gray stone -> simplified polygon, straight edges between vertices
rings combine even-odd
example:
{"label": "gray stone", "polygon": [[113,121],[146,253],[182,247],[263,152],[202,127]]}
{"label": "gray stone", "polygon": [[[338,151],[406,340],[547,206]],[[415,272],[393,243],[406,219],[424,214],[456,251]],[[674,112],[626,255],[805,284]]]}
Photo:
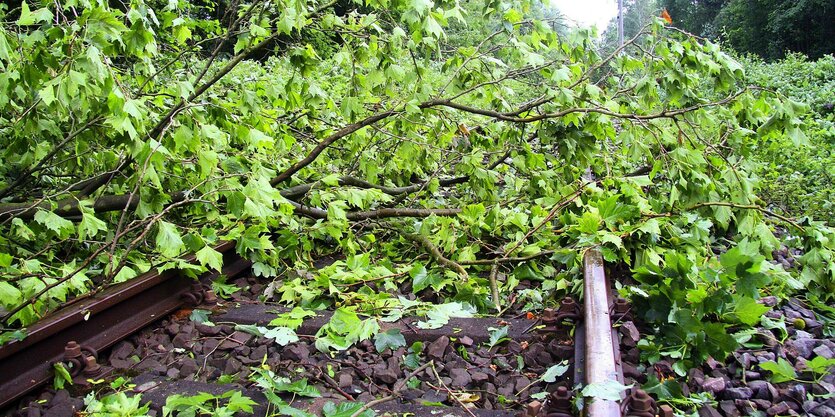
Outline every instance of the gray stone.
{"label": "gray stone", "polygon": [[165,327],[165,328],[168,333],[173,336],[174,335],[178,334],[180,332],[180,328],[179,324],[175,323],[172,323]]}
{"label": "gray stone", "polygon": [[765,297],[761,297],[758,301],[762,304],[769,307],[773,307],[777,305],[779,299],[775,296],[763,296]]}
{"label": "gray stone", "polygon": [[752,399],[751,402],[752,402],[756,405],[758,409],[764,411],[771,407],[773,405],[771,401],[763,399]]}
{"label": "gray stone", "polygon": [[751,415],[755,410],[755,409],[749,400],[738,399],[737,400],[733,400],[739,410],[744,414],[742,415]]}
{"label": "gray stone", "polygon": [[720,401],[719,406],[720,410],[724,413],[725,417],[739,417],[741,414],[734,401],[732,400],[723,400],[725,401]]}
{"label": "gray stone", "polygon": [[123,360],[127,358],[133,354],[135,347],[131,343],[126,341],[123,341],[116,344],[112,350],[109,357],[111,361],[115,359]]}
{"label": "gray stone", "polygon": [[772,400],[773,398],[769,389],[768,388],[769,382],[762,380],[755,380],[747,382],[748,387],[752,389],[754,393],[753,398],[759,399]]}
{"label": "gray stone", "polygon": [[766,410],[766,415],[774,417],[772,416],[784,415],[791,409],[786,402],[781,402],[771,406],[771,407]]}
{"label": "gray stone", "polygon": [[808,318],[804,318],[804,320],[806,324],[806,328],[809,329],[816,329],[822,326],[822,324],[816,320],[814,319]]}
{"label": "gray stone", "polygon": [[374,377],[381,382],[387,384],[394,384],[398,380],[399,374],[398,372],[391,368],[386,366],[386,367],[375,368],[374,373]]}
{"label": "gray stone", "polygon": [[748,352],[744,352],[739,359],[740,364],[742,365],[744,369],[749,369],[754,361],[755,361],[755,357],[750,353]]}
{"label": "gray stone", "polygon": [[722,415],[713,407],[709,405],[705,405],[700,408],[699,409],[698,414],[699,412],[699,417],[722,417]]}
{"label": "gray stone", "polygon": [[711,392],[715,394],[723,392],[726,388],[726,383],[724,378],[718,377],[713,377],[705,379],[701,387],[703,391]]}
{"label": "gray stone", "polygon": [[835,353],[833,353],[833,350],[829,347],[826,345],[822,344],[813,349],[813,353],[814,353],[818,356],[824,357],[826,359],[831,359],[835,357]]}
{"label": "gray stone", "polygon": [[176,348],[188,349],[192,347],[192,342],[189,335],[182,333],[177,333],[175,337],[173,338],[172,343]]}
{"label": "gray stone", "polygon": [[65,402],[52,407],[43,413],[43,417],[73,417],[77,411],[75,406],[69,402]]}
{"label": "gray stone", "polygon": [[635,325],[632,321],[627,321],[622,324],[620,328],[620,332],[623,336],[622,341],[626,346],[631,347],[636,346],[637,341],[640,340],[640,333]]}
{"label": "gray stone", "polygon": [[38,404],[33,402],[33,403],[28,404],[30,405],[26,408],[26,417],[41,417],[41,408],[36,405]]}
{"label": "gray stone", "polygon": [[802,330],[797,330],[794,336],[798,339],[813,339],[814,337],[812,334]]}
{"label": "gray stone", "polygon": [[825,382],[820,382],[813,385],[812,388],[812,393],[816,395],[830,395],[835,393],[835,385]]}
{"label": "gray stone", "polygon": [[531,383],[531,380],[525,376],[518,376],[520,377],[516,377],[515,386],[515,392],[519,392],[529,387]]}
{"label": "gray stone", "polygon": [[794,384],[789,387],[786,393],[787,397],[795,401],[802,402],[806,397],[807,392],[805,387],[801,384]]}
{"label": "gray stone", "polygon": [[472,380],[472,382],[476,385],[480,385],[488,381],[489,379],[489,375],[483,372],[477,371],[473,371],[469,373]]}
{"label": "gray stone", "polygon": [[466,387],[470,385],[472,381],[472,377],[466,369],[462,368],[454,368],[449,371],[450,378],[452,379],[452,387]]}
{"label": "gray stone", "polygon": [[745,375],[746,380],[757,380],[761,378],[761,373],[753,371],[745,371],[744,375]]}
{"label": "gray stone", "polygon": [[436,403],[442,403],[447,400],[447,394],[431,389],[424,392],[420,399],[421,402]]}
{"label": "gray stone", "polygon": [[636,381],[640,379],[644,374],[637,369],[634,365],[625,362],[621,364],[624,377],[631,378]]}
{"label": "gray stone", "polygon": [[185,358],[180,361],[180,375],[191,375],[196,373],[199,368],[196,361],[190,358]]}
{"label": "gray stone", "polygon": [[449,338],[446,336],[442,336],[433,342],[429,344],[426,351],[427,357],[434,360],[438,361],[442,361],[444,357],[446,351],[449,346],[450,342]]}
{"label": "gray stone", "polygon": [[296,344],[288,345],[283,351],[281,356],[287,359],[291,360],[295,362],[301,362],[305,361],[309,359],[310,352],[307,346],[298,343]]}
{"label": "gray stone", "polygon": [[835,417],[835,410],[827,405],[820,405],[813,409],[811,413],[817,417]]}
{"label": "gray stone", "polygon": [[241,362],[234,358],[230,358],[225,361],[224,373],[230,375],[238,373],[241,369],[242,365]]}
{"label": "gray stone", "polygon": [[746,399],[751,399],[754,393],[752,389],[747,387],[738,387],[736,388],[729,388],[724,391],[724,396],[725,398],[734,400],[739,399],[748,400]]}
{"label": "gray stone", "polygon": [[221,333],[222,328],[219,326],[213,326],[207,325],[203,323],[200,323],[195,326],[197,330],[201,335],[206,336],[216,336]]}
{"label": "gray stone", "polygon": [[793,356],[798,357],[802,357],[808,359],[812,356],[813,350],[818,341],[816,339],[808,338],[799,338],[787,341],[785,345],[787,353],[791,354]]}

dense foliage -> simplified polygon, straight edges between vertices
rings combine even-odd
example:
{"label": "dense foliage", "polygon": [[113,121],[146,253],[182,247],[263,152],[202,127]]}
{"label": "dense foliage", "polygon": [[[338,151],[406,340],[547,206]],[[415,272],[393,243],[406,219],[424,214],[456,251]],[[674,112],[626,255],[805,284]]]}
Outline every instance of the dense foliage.
{"label": "dense foliage", "polygon": [[777,209],[795,216],[808,215],[824,221],[831,225],[835,224],[835,152],[835,86],[835,59],[831,54],[816,61],[810,61],[800,55],[792,55],[781,62],[767,63],[751,58],[744,63],[751,82],[809,105],[812,110],[804,115],[805,137],[798,141],[786,137],[760,144],[755,151],[756,173],[760,176],[761,195]]}
{"label": "dense foliage", "polygon": [[[215,244],[231,240],[283,303],[311,308],[335,306],[361,328],[331,328],[328,341],[367,338],[377,324],[359,319],[356,313],[396,315],[423,311],[432,319],[456,313],[488,312],[506,306],[521,280],[539,283],[516,299],[534,310],[554,296],[577,290],[582,253],[599,246],[608,262],[635,278],[621,290],[635,300],[646,323],[664,330],[654,347],[683,357],[682,365],[727,353],[736,346],[735,331],[758,322],[764,307],[754,301],[764,293],[783,295],[806,287],[811,297],[833,298],[835,270],[831,263],[835,232],[809,220],[798,222],[767,209],[755,195],[745,162],[753,145],[779,138],[803,136],[802,104],[746,84],[742,67],[716,46],[653,22],[611,55],[599,55],[587,31],[558,35],[551,24],[532,17],[530,3],[495,2],[470,15],[456,2],[381,0],[349,5],[300,0],[243,2],[216,21],[182,0],[161,4],[136,0],[122,11],[101,0],[31,3],[3,13],[0,34],[0,139],[3,155],[0,186],[0,294],[4,327],[27,326],[72,298],[152,269],[178,268],[190,275],[222,266]],[[772,233],[776,224],[789,228],[806,253],[789,272],[767,261],[780,243]],[[445,28],[485,18],[497,23],[477,26],[488,35],[447,38]],[[317,271],[313,261],[333,252],[345,258]],[[414,293],[436,307],[394,296],[398,292]],[[193,266],[178,257],[194,252],[199,263]],[[330,342],[316,345],[326,349],[344,347]]]}
{"label": "dense foliage", "polygon": [[675,25],[693,33],[713,39],[720,39],[739,52],[756,54],[768,60],[780,59],[790,52],[802,53],[814,59],[835,52],[835,27],[832,23],[835,19],[835,2],[827,0],[661,0],[662,6],[668,9]]}

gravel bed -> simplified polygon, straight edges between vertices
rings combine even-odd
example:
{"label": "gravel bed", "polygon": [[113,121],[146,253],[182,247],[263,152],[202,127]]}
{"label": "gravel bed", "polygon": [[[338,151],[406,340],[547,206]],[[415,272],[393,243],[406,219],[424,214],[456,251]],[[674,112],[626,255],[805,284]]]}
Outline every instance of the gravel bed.
{"label": "gravel bed", "polygon": [[[555,390],[559,385],[570,386],[571,370],[549,385],[537,379],[550,367],[561,362],[572,363],[574,349],[568,336],[537,336],[525,341],[508,340],[490,349],[486,343],[477,343],[463,332],[424,343],[421,351],[409,359],[411,346],[377,352],[372,341],[365,341],[345,351],[330,355],[319,351],[314,347],[312,338],[303,336],[298,342],[279,347],[273,340],[237,330],[234,325],[225,323],[213,326],[190,321],[187,309],[140,331],[100,355],[100,364],[115,368],[114,375],[132,376],[149,375],[171,381],[235,384],[243,389],[255,388],[249,379],[252,368],[267,366],[277,374],[293,381],[305,378],[326,397],[338,401],[351,400],[365,402],[390,394],[393,387],[419,366],[433,360],[434,366],[415,373],[413,382],[400,393],[405,404],[433,404],[460,407],[463,402],[485,410],[521,410],[534,394]],[[10,415],[36,417],[41,416],[70,417],[83,408],[84,390],[45,390],[35,396],[26,397]]]}

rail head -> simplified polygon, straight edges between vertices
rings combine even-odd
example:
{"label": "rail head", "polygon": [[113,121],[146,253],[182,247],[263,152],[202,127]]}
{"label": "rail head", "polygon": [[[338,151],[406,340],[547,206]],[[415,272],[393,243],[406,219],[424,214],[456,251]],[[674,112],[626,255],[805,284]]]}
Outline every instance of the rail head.
{"label": "rail head", "polygon": [[[619,379],[616,363],[614,341],[610,313],[610,305],[609,286],[605,275],[603,258],[599,250],[595,248],[591,248],[584,253],[584,318],[585,373],[586,385],[618,383]],[[606,399],[593,399],[586,404],[586,417],[621,417],[621,408],[618,402]]]}

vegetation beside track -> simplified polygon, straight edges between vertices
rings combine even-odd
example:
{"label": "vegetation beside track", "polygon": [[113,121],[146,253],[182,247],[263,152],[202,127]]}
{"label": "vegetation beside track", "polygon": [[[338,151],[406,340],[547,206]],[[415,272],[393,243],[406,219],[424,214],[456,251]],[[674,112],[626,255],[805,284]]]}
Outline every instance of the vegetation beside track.
{"label": "vegetation beside track", "polygon": [[[99,0],[34,3],[3,11],[0,35],[0,137],[3,159],[0,169],[0,299],[7,336],[76,297],[152,269],[179,268],[189,275],[220,268],[221,257],[211,246],[230,239],[286,304],[314,308],[334,306],[372,315],[416,308],[362,284],[374,280],[389,288],[404,287],[428,301],[487,314],[515,302],[539,309],[547,295],[577,291],[582,251],[599,245],[607,261],[629,266],[635,282],[621,289],[637,304],[646,323],[668,331],[656,341],[665,353],[681,346],[682,369],[710,357],[722,357],[739,345],[733,334],[758,322],[766,308],[755,301],[765,293],[781,296],[800,291],[825,302],[835,295],[835,232],[822,223],[780,214],[755,195],[747,157],[761,144],[810,136],[803,118],[808,106],[764,88],[751,87],[741,65],[714,45],[654,21],[612,55],[599,56],[589,32],[558,33],[525,2],[488,2],[483,10],[462,8],[457,2],[371,1],[361,4],[294,1],[244,3],[213,20],[197,3],[134,1],[120,11]],[[774,234],[777,224],[790,232],[788,244],[803,251],[789,269],[768,262],[783,243]],[[313,261],[338,251],[346,258],[317,272]],[[445,36],[466,23],[482,30],[481,36]],[[516,292],[522,279],[542,282],[537,288]],[[180,260],[185,253],[196,253],[198,266]]]}

